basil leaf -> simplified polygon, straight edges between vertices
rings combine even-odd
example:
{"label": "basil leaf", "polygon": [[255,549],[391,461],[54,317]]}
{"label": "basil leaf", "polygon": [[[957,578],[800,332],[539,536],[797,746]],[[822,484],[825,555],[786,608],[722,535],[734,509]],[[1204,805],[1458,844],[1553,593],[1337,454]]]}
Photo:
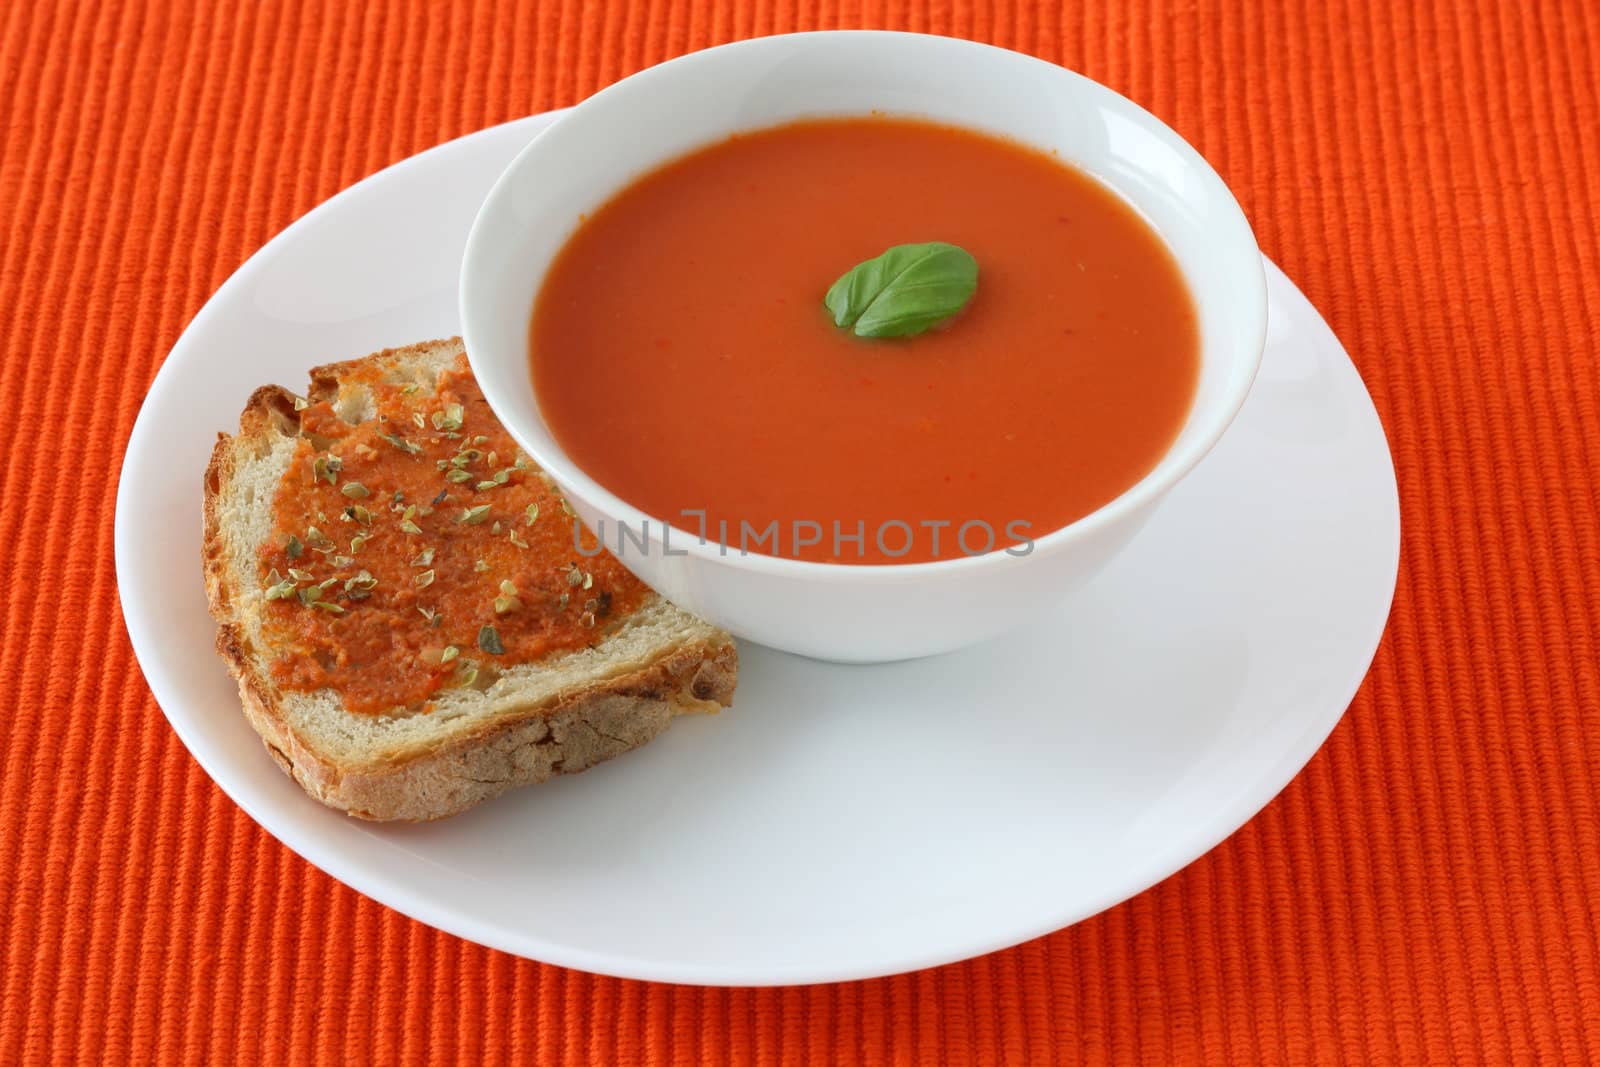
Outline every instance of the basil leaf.
{"label": "basil leaf", "polygon": [[824,303],[837,327],[852,328],[855,335],[868,338],[911,336],[925,331],[959,313],[975,294],[978,270],[976,260],[961,247],[943,242],[897,245],[878,256],[862,262],[838,279],[825,295]]}

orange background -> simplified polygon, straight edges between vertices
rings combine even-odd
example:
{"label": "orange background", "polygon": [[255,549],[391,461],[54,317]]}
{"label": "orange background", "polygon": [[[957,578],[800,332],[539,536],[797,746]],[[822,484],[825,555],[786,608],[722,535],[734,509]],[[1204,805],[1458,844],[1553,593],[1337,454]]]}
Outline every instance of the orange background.
{"label": "orange background", "polygon": [[[412,1062],[459,1051],[470,1062],[866,1061],[1600,1062],[1600,417],[1600,219],[1600,3],[1086,2],[1056,9],[1022,3],[495,3],[58,3],[16,0],[0,6],[0,390],[9,442],[0,452],[0,676],[5,712],[0,801],[0,1061]],[[1094,920],[1005,952],[932,971],[855,984],[774,990],[699,990],[597,978],[496,954],[409,921],[337,885],[267,837],[206,778],[168,727],[134,664],[115,603],[111,506],[123,448],[145,388],[185,324],[229,273],[282,226],[346,184],[424,147],[501,120],[572,102],[643,65],[726,39],[791,29],[865,25],[955,33],[1031,52],[1087,73],[1143,103],[1198,146],[1233,186],[1272,255],[1323,310],[1364,375],[1392,439],[1406,528],[1393,618],[1368,682],[1320,755],[1257,819],[1183,873]]]}

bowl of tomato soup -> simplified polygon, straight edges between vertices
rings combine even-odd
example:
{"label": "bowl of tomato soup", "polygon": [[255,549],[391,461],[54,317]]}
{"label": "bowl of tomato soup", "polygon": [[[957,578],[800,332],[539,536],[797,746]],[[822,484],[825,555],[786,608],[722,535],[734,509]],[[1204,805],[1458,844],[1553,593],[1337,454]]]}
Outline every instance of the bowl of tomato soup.
{"label": "bowl of tomato soup", "polygon": [[469,237],[460,285],[463,332],[475,376],[509,432],[555,480],[588,533],[574,538],[575,558],[600,543],[664,595],[752,640],[823,659],[868,662],[933,654],[998,635],[1047,611],[1123,547],[1163,497],[1221,437],[1245,397],[1260,359],[1267,317],[1261,260],[1247,221],[1223,182],[1176,133],[1113,91],[1050,63],[972,42],[902,33],[838,31],[756,39],[688,55],[623,80],[573,109],[518,155],[487,198]]}

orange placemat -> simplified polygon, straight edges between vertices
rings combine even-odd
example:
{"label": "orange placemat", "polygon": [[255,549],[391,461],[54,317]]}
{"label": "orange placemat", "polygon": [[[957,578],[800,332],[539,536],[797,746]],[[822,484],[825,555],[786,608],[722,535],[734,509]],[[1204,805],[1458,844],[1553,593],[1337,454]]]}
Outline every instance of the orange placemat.
{"label": "orange placemat", "polygon": [[[1579,0],[1434,3],[1287,2],[875,3],[546,2],[62,3],[19,0],[0,6],[0,406],[10,433],[0,457],[0,684],[6,710],[0,811],[0,1062],[410,1062],[452,1055],[475,1062],[1094,1062],[1600,1061],[1600,373],[1600,4]],[[1406,528],[1393,620],[1368,682],[1321,754],[1265,813],[1182,874],[1092,921],[1006,952],[922,973],[855,984],[766,991],[652,986],[547,967],[485,950],[404,919],[328,879],[267,837],[204,776],[163,720],[134,664],[115,603],[111,497],[139,399],[183,326],[235,266],[292,218],[375,168],[477,127],[574,101],[638,67],[731,37],[859,24],[954,33],[1025,50],[1083,71],[1140,101],[1193,141],[1231,182],[1272,255],[1323,310],[1365,376],[1392,439]]]}

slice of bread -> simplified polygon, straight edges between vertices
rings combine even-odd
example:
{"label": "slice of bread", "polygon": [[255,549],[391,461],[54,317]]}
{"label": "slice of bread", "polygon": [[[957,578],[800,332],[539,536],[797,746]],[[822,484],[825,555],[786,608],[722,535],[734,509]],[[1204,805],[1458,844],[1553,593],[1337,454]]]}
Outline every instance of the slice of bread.
{"label": "slice of bread", "polygon": [[[732,701],[738,658],[731,636],[650,593],[626,619],[610,619],[598,644],[502,668],[490,684],[441,689],[424,707],[381,714],[352,713],[333,689],[302,691],[279,687],[269,667],[278,650],[263,622],[269,606],[260,572],[262,547],[273,534],[272,502],[296,451],[301,419],[294,395],[270,385],[255,391],[242,413],[238,435],[220,435],[204,479],[204,567],[210,610],[219,625],[217,648],[238,682],[245,713],[280,766],[314,798],[358,817],[377,820],[428,820],[455,814],[508,789],[585,769],[653,739],[681,712],[716,710]],[[430,395],[441,372],[455,365],[463,350],[459,339],[418,344],[312,370],[309,402],[329,401],[342,419],[354,423],[373,417],[368,387],[346,381],[358,370],[378,370],[384,381],[412,383],[422,397]]]}

